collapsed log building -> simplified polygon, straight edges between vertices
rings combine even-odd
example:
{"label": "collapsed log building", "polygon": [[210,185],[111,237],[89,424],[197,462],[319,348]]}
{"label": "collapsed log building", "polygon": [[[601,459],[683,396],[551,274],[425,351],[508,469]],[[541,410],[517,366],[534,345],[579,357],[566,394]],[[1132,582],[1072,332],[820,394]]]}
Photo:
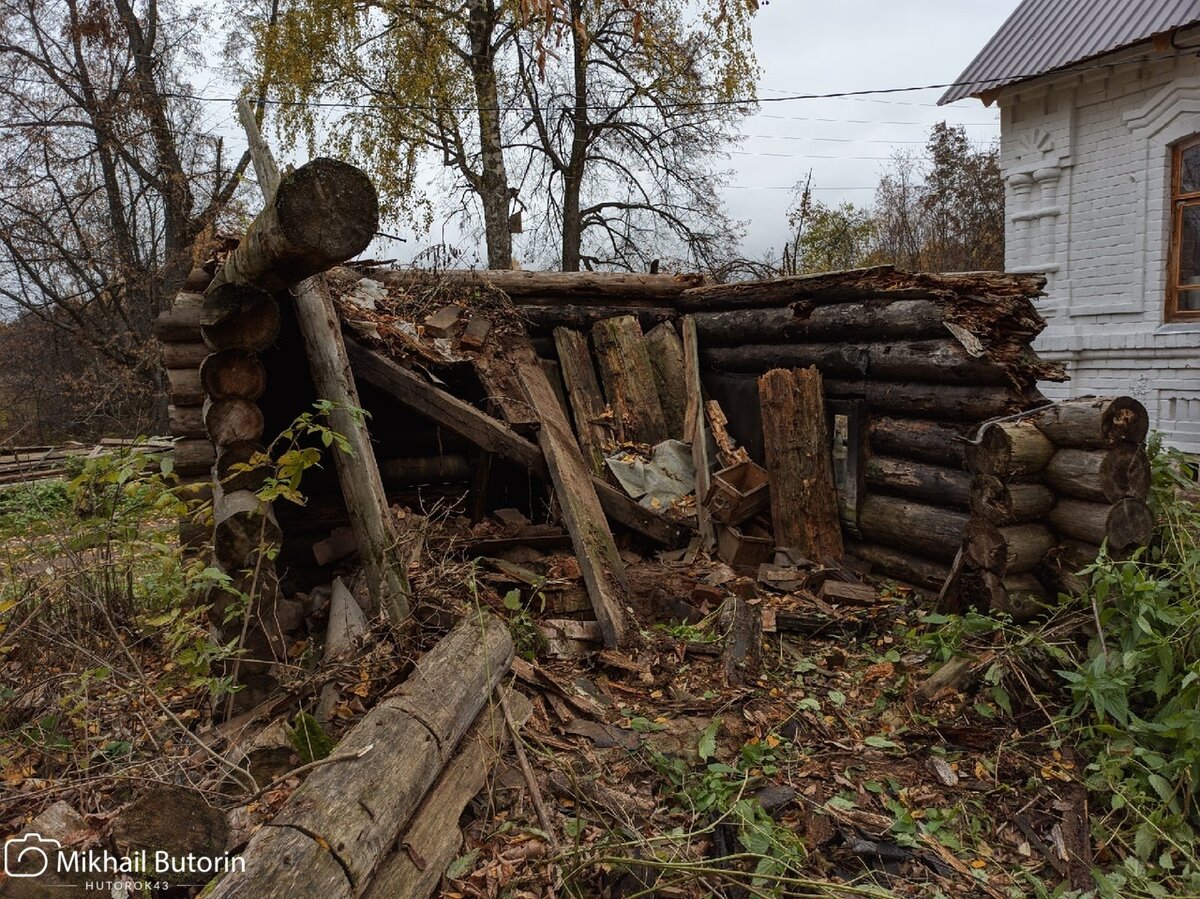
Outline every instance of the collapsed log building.
{"label": "collapsed log building", "polygon": [[[906,273],[887,267],[728,285],[709,285],[697,276],[505,271],[429,272],[337,266],[366,246],[375,230],[374,194],[365,178],[348,166],[320,159],[288,176],[242,246],[195,272],[157,328],[169,374],[177,473],[207,486],[217,480],[216,547],[218,562],[236,572],[266,520],[286,592],[330,580],[329,559],[315,558],[311,547],[361,514],[337,480],[351,464],[374,469],[362,458],[311,475],[305,484],[308,504],[263,510],[249,491],[253,474],[237,471],[262,444],[327,395],[314,382],[313,351],[338,331],[352,376],[346,381],[369,415],[370,448],[388,502],[455,501],[474,518],[511,506],[535,520],[563,519],[579,555],[596,557],[590,589],[609,642],[620,641],[620,566],[609,529],[677,549],[696,537],[731,562],[757,566],[779,545],[817,559],[846,552],[888,577],[939,590],[954,569],[987,573],[987,597],[1006,608],[1006,588],[1044,599],[1074,562],[1093,558],[1102,541],[1121,552],[1145,542],[1149,529],[1145,410],[1129,397],[1047,404],[1036,382],[1064,379],[1060,366],[1040,360],[1029,345],[1044,325],[1031,302],[1045,283],[1038,275]],[[670,439],[692,445],[698,489],[689,508],[658,509],[623,492],[605,464],[621,448],[649,449]],[[708,520],[713,473],[744,461],[764,468],[769,503],[750,517]],[[321,271],[328,308],[327,334],[306,334],[292,285]],[[822,504],[823,458],[828,458],[836,500]],[[190,522],[184,537],[193,538],[207,525]]]}
{"label": "collapsed log building", "polygon": [[[705,552],[783,593],[806,566],[839,573],[819,588],[835,602],[865,590],[853,572],[901,580],[938,594],[940,607],[990,606],[1018,617],[1034,614],[1101,552],[1129,553],[1151,536],[1146,410],[1126,396],[1047,403],[1036,383],[1064,376],[1029,348],[1044,324],[1032,304],[1045,282],[1036,275],[907,273],[886,267],[730,285],[707,284],[701,276],[497,271],[423,272],[344,263],[367,247],[378,226],[375,193],[361,172],[333,160],[316,160],[281,179],[259,146],[256,164],[268,203],[241,242],[197,267],[157,328],[170,380],[175,469],[206,512],[181,524],[182,539],[208,547],[238,593],[254,595],[256,626],[240,636],[253,659],[280,658],[279,599],[333,581],[349,560],[363,568],[372,610],[401,630],[423,619],[420,598],[411,597],[397,509],[449,508],[475,523],[490,515],[519,522],[516,532],[465,542],[459,550],[473,557],[500,554],[507,546],[571,548],[586,590],[583,604],[559,611],[567,644],[629,646],[638,642],[621,548],[634,541],[686,562]],[[246,847],[247,872],[220,883],[212,896],[283,896],[318,879],[328,896],[427,896],[458,847],[457,831],[445,828],[480,786],[500,721],[514,731],[529,710],[500,683],[514,656],[507,628],[482,617],[462,621],[342,742],[336,764],[314,773]],[[333,465],[304,472],[304,505],[265,499],[264,443],[289,430],[300,444],[313,438],[292,425],[325,400]],[[762,650],[757,609],[737,593],[725,650],[731,682],[739,662]],[[362,614],[349,591],[334,587],[327,652],[336,621]],[[772,628],[786,626],[787,595],[770,612]],[[237,673],[245,684],[265,672],[248,663]]]}

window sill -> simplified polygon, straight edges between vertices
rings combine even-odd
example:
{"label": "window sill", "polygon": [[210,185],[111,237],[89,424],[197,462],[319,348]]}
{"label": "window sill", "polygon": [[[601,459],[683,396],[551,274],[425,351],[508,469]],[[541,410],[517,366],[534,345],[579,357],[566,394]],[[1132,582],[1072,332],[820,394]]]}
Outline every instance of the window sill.
{"label": "window sill", "polygon": [[1169,322],[1161,324],[1155,329],[1154,334],[1159,335],[1189,333],[1200,333],[1200,320],[1194,321],[1185,321]]}

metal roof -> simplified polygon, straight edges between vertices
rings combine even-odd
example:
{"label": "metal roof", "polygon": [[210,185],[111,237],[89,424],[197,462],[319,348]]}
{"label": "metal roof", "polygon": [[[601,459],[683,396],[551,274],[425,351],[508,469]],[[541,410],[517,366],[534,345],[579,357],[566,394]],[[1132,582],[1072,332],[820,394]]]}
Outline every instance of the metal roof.
{"label": "metal roof", "polygon": [[1200,0],[1024,0],[942,97],[938,104],[949,103],[994,88],[1040,76],[1146,40],[1179,27],[1200,21]]}

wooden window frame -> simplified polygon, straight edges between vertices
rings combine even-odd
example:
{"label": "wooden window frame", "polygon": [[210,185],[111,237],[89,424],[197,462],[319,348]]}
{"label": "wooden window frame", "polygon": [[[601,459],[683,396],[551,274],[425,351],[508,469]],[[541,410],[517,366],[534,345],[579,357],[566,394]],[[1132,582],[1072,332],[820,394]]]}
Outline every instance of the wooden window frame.
{"label": "wooden window frame", "polygon": [[1180,243],[1182,236],[1183,209],[1192,206],[1200,207],[1200,191],[1181,192],[1182,155],[1185,151],[1200,145],[1200,134],[1172,146],[1171,205],[1171,219],[1166,298],[1164,320],[1168,322],[1185,321],[1200,321],[1200,309],[1182,309],[1179,302],[1183,294],[1195,292],[1200,297],[1200,285],[1185,288],[1179,284],[1181,262]]}

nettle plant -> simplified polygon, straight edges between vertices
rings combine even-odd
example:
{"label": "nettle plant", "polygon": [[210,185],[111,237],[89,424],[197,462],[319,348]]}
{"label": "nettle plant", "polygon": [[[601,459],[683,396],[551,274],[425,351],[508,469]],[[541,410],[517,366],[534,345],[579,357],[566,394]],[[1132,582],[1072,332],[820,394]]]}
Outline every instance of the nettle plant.
{"label": "nettle plant", "polygon": [[1200,816],[1196,790],[1200,780],[1200,509],[1186,459],[1176,452],[1165,450],[1157,434],[1150,443],[1154,485],[1151,501],[1160,521],[1154,542],[1128,560],[1116,561],[1105,553],[1083,572],[1090,578],[1089,598],[1095,606],[1098,627],[1085,662],[1061,673],[1073,696],[1072,720],[1095,759],[1087,770],[1089,790],[1107,797],[1108,808],[1096,819],[1096,837],[1122,859],[1121,866],[1101,881],[1100,895],[1173,896],[1200,891],[1200,861],[1194,848]]}

